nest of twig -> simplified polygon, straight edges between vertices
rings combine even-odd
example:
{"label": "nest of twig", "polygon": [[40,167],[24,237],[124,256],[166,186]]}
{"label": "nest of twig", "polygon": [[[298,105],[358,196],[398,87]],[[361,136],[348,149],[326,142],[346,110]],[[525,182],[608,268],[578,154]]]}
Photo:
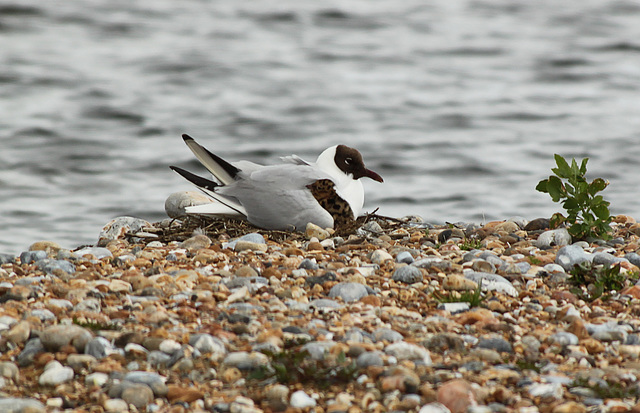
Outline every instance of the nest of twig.
{"label": "nest of twig", "polygon": [[[250,233],[260,233],[266,238],[279,243],[287,241],[304,239],[304,234],[299,232],[276,230],[265,230],[254,226],[246,221],[232,218],[215,218],[199,215],[187,215],[173,219],[171,225],[164,225],[154,224],[154,237],[144,241],[159,241],[165,243],[173,241],[181,242],[193,236],[196,231],[213,239],[226,238],[235,238]],[[402,222],[396,219],[382,216],[372,213],[360,217],[356,220],[347,223],[336,229],[335,235],[345,237],[356,233],[356,230],[368,222],[374,220],[378,222],[385,232],[402,226]]]}

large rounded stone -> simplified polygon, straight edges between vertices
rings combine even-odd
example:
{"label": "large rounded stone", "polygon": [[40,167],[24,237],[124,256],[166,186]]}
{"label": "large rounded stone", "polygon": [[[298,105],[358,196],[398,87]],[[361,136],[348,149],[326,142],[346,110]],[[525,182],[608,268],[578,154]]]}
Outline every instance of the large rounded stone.
{"label": "large rounded stone", "polygon": [[69,344],[75,347],[78,352],[84,352],[85,347],[92,338],[92,334],[88,330],[76,325],[55,325],[47,328],[40,334],[40,339],[45,349],[52,352],[57,352],[62,347]]}

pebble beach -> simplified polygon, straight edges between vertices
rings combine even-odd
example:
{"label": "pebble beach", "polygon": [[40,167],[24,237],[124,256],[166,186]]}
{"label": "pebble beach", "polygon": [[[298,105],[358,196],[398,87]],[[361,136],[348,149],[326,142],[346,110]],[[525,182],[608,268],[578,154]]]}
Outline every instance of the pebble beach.
{"label": "pebble beach", "polygon": [[[470,413],[533,413],[640,412],[640,285],[636,285],[640,271],[640,222],[621,214],[613,219],[613,240],[573,241],[566,229],[548,229],[548,220],[517,217],[483,224],[463,223],[434,226],[415,216],[398,219],[371,214],[347,231],[335,232],[310,225],[304,233],[269,232],[231,222],[212,223],[173,219],[152,223],[132,217],[118,217],[104,227],[95,244],[70,250],[47,240],[36,242],[17,256],[0,253],[0,412],[81,412],[352,413],[369,412]],[[599,291],[592,285],[576,285],[573,266],[589,262],[592,268],[619,266],[619,288]]]}

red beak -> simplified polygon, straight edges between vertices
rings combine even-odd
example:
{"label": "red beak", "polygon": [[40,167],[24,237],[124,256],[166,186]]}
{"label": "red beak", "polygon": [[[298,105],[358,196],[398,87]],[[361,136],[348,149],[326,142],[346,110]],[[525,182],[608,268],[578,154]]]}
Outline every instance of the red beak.
{"label": "red beak", "polygon": [[381,183],[383,182],[383,178],[380,175],[373,171],[368,169],[365,170],[365,174],[364,176],[371,178],[371,179]]}

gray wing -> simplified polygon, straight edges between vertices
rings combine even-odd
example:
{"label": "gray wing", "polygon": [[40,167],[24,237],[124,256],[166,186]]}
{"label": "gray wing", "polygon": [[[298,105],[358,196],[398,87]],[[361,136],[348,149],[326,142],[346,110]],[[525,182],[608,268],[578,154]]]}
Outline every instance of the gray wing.
{"label": "gray wing", "polygon": [[279,158],[284,162],[298,165],[311,165],[311,163],[294,154],[291,155],[282,157]]}
{"label": "gray wing", "polygon": [[232,184],[218,189],[218,193],[238,199],[245,209],[248,221],[257,226],[267,229],[292,230],[304,231],[307,223],[311,222],[324,228],[333,226],[333,218],[314,198],[307,186],[320,179],[331,179],[328,175],[314,167],[305,165],[286,164],[262,167],[249,174],[242,173],[242,177]]}

